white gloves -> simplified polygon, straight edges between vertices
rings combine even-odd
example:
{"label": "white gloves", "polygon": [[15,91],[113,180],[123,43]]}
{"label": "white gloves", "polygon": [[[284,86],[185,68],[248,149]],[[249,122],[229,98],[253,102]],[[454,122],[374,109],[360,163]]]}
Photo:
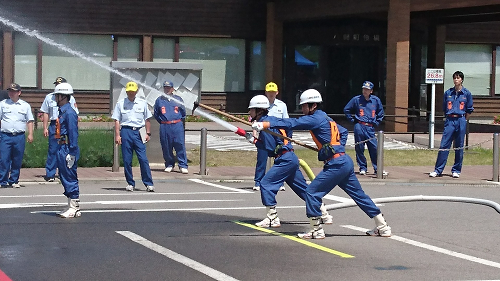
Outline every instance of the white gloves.
{"label": "white gloves", "polygon": [[67,167],[70,168],[74,165],[76,158],[76,156],[73,156],[69,154],[66,157]]}
{"label": "white gloves", "polygon": [[262,122],[254,122],[252,125],[252,129],[256,130],[257,131],[262,131],[264,128],[264,123]]}
{"label": "white gloves", "polygon": [[245,136],[245,137],[247,140],[249,142],[253,144],[255,144],[256,140],[257,141],[253,135],[252,133],[248,132],[247,132]]}

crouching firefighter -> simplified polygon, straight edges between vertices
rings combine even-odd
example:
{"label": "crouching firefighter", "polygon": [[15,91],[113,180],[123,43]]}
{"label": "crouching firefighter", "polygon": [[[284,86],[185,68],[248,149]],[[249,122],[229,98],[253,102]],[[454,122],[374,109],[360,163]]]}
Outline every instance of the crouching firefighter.
{"label": "crouching firefighter", "polygon": [[77,163],[80,153],[78,143],[78,118],[77,114],[69,102],[73,92],[72,86],[68,83],[61,83],[55,87],[54,95],[59,109],[59,115],[56,121],[56,128],[55,137],[57,140],[58,146],[56,158],[57,158],[57,166],[61,182],[64,188],[64,194],[68,199],[68,207],[57,215],[62,218],[73,218],[81,216],[79,204],[79,187],[77,175]]}
{"label": "crouching firefighter", "polygon": [[306,214],[310,221],[310,228],[308,232],[298,234],[299,238],[310,239],[325,239],[325,233],[321,223],[321,213],[322,198],[330,192],[337,185],[349,195],[365,214],[374,219],[376,227],[366,232],[367,235],[389,237],[392,233],[383,216],[381,211],[364,191],[355,175],[353,161],[345,152],[345,146],[348,135],[348,130],[337,124],[323,111],[319,108],[322,103],[321,93],[314,89],[308,89],[301,94],[300,101],[303,117],[274,120],[259,120],[253,123],[252,128],[259,131],[267,128],[272,129],[309,130],[315,143],[318,147],[318,160],[324,163],[323,169],[308,186],[305,196],[306,206]]}
{"label": "crouching firefighter", "polygon": [[[255,224],[260,227],[280,227],[281,223],[276,210],[276,194],[285,181],[291,188],[302,200],[306,200],[306,190],[308,186],[304,177],[299,168],[299,160],[295,153],[291,143],[287,140],[270,134],[264,131],[259,134],[258,138],[251,133],[247,133],[246,137],[249,142],[255,144],[257,148],[266,151],[269,157],[275,157],[274,164],[264,176],[260,183],[261,200],[267,211],[266,217],[261,221]],[[257,95],[250,100],[249,107],[249,114],[253,120],[261,122],[273,122],[281,119],[268,115],[269,101],[267,97],[263,95]],[[320,217],[321,223],[328,224],[332,224],[333,220],[326,210],[325,206],[321,204],[321,213]],[[292,137],[292,131],[288,129],[272,129],[274,133],[282,135],[286,137]]]}

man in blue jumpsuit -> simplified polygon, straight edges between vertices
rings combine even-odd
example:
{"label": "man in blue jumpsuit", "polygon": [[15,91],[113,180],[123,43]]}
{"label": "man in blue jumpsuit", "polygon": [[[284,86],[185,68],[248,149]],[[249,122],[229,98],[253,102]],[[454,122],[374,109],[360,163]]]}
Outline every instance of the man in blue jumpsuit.
{"label": "man in blue jumpsuit", "polygon": [[391,235],[391,229],[387,224],[380,210],[363,190],[354,172],[354,165],[351,158],[345,152],[345,144],[347,140],[348,130],[336,124],[326,113],[318,108],[322,102],[322,98],[318,90],[310,89],[303,92],[300,97],[300,103],[304,117],[275,120],[269,120],[265,122],[254,122],[252,128],[260,131],[266,128],[276,128],[309,130],[319,150],[318,155],[318,160],[323,161],[324,165],[323,169],[310,184],[306,190],[306,213],[310,221],[311,230],[305,233],[299,233],[298,237],[306,239],[325,239],[325,234],[321,224],[321,210],[322,198],[327,194],[338,184],[370,218],[374,218],[376,225],[374,229],[366,232],[367,235],[387,237]]}
{"label": "man in blue jumpsuit", "polygon": [[344,108],[344,114],[346,115],[347,119],[354,123],[354,138],[356,143],[364,142],[355,146],[356,156],[356,161],[359,167],[359,175],[366,175],[367,171],[367,161],[364,155],[365,147],[365,143],[366,143],[375,174],[377,173],[377,140],[375,137],[375,127],[379,125],[384,116],[384,110],[380,99],[376,96],[372,95],[374,86],[372,82],[368,81],[365,81],[362,86],[362,95],[358,95],[352,98]]}
{"label": "man in blue jumpsuit", "polygon": [[132,172],[132,164],[133,152],[135,151],[139,162],[142,181],[148,192],[154,192],[154,189],[150,166],[146,154],[146,148],[139,131],[144,126],[146,130],[145,142],[149,141],[151,135],[150,130],[150,123],[149,119],[152,115],[145,100],[136,97],[138,87],[135,82],[127,82],[126,89],[127,97],[117,102],[113,112],[112,117],[115,121],[115,141],[116,145],[121,145],[125,177],[128,184],[126,188],[127,191],[134,191],[135,187],[135,183]]}
{"label": "man in blue jumpsuit", "polygon": [[70,103],[71,98],[73,94],[73,89],[70,84],[63,82],[55,86],[54,95],[59,114],[56,120],[54,137],[57,141],[56,158],[56,162],[61,182],[64,188],[64,194],[68,199],[68,207],[57,215],[62,218],[75,218],[81,216],[79,194],[79,184],[77,174],[77,164],[80,154],[78,143],[78,115]]}
{"label": "man in blue jumpsuit", "polygon": [[[0,166],[0,183],[1,187],[11,187],[20,188],[19,179],[25,147],[25,142],[33,143],[33,126],[34,118],[29,104],[20,98],[21,88],[17,83],[12,83],[7,90],[9,98],[0,102]],[[28,136],[25,135],[26,129],[28,132]]]}
{"label": "man in blue jumpsuit", "polygon": [[[49,182],[53,182],[55,180],[57,160],[56,157],[56,152],[58,148],[58,144],[56,138],[54,137],[55,133],[55,127],[59,112],[57,104],[54,93],[48,93],[45,98],[40,109],[41,112],[43,112],[43,120],[44,136],[48,138],[48,152],[45,167],[46,173],[44,179]],[[73,96],[74,95],[70,95],[69,103],[77,114],[78,115],[79,113],[76,102]],[[61,83],[67,83],[66,79],[62,77],[57,77],[54,83],[55,87]]]}
{"label": "man in blue jumpsuit", "polygon": [[463,157],[463,151],[465,134],[466,132],[467,120],[474,109],[472,96],[470,91],[463,86],[464,74],[460,71],[456,71],[453,75],[454,86],[446,91],[443,98],[443,111],[446,117],[444,129],[436,162],[434,171],[428,175],[431,177],[441,176],[447,161],[452,141],[454,141],[454,148],[461,148],[456,150],[455,151],[455,160],[451,170],[453,178],[459,178],[461,173]]}
{"label": "man in blue jumpsuit", "polygon": [[169,81],[164,81],[163,86],[165,95],[158,97],[155,102],[153,115],[160,125],[160,139],[165,165],[165,172],[171,172],[175,164],[175,157],[172,150],[175,149],[178,162],[179,170],[184,174],[188,174],[188,166],[185,145],[184,121],[186,113],[183,99],[179,96],[173,94],[174,88],[173,83]]}
{"label": "man in blue jumpsuit", "polygon": [[[289,141],[262,131],[258,136],[248,132],[246,137],[249,142],[255,144],[257,148],[267,152],[266,156],[274,158],[274,164],[264,176],[260,183],[260,190],[262,203],[267,208],[267,216],[261,221],[255,224],[261,227],[280,227],[280,220],[277,214],[276,207],[276,194],[285,181],[297,195],[304,201],[307,184],[303,175],[299,168],[299,159],[295,154],[292,145]],[[268,116],[269,101],[267,97],[262,95],[257,95],[250,100],[249,107],[249,113],[252,119],[261,122],[280,120],[273,116]],[[322,223],[327,224],[333,224],[332,216],[328,214],[324,205],[321,205],[321,213]],[[291,138],[292,134],[292,130],[284,130],[272,129],[273,132]]]}
{"label": "man in blue jumpsuit", "polygon": [[[282,101],[276,98],[279,93],[277,84],[273,82],[269,82],[265,87],[265,96],[269,99],[269,104],[268,115],[273,116],[279,118],[287,118],[289,117],[286,104]],[[264,176],[267,167],[268,155],[267,151],[262,149],[257,148],[257,159],[254,180],[255,184],[253,190],[259,191],[260,187],[260,182]],[[281,186],[279,191],[284,191],[286,187]]]}

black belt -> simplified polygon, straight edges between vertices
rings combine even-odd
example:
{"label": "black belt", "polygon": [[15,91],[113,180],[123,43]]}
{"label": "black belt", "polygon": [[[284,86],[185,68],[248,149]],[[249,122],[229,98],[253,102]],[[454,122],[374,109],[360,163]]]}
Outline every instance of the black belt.
{"label": "black belt", "polygon": [[464,116],[465,115],[453,114],[448,114],[447,117],[452,118],[460,118]]}
{"label": "black belt", "polygon": [[339,152],[341,153],[337,153],[333,155],[333,156],[328,159],[324,160],[324,164],[328,163],[330,160],[337,158],[343,155],[345,155],[345,152]]}
{"label": "black belt", "polygon": [[23,132],[13,132],[15,133],[7,132],[2,132],[2,133],[7,135],[10,136],[23,135],[25,134],[24,130]]}
{"label": "black belt", "polygon": [[50,120],[50,124],[56,124],[56,121],[58,120]]}
{"label": "black belt", "polygon": [[277,154],[276,154],[275,158],[278,158],[283,155],[289,152],[294,151],[294,149],[290,149],[292,150],[284,150]]}
{"label": "black belt", "polygon": [[129,129],[136,131],[137,130],[139,130],[143,127],[137,127],[127,126],[123,126],[120,128],[124,129],[122,128]]}
{"label": "black belt", "polygon": [[359,121],[358,123],[362,124],[363,125],[373,127],[373,124],[365,122]]}

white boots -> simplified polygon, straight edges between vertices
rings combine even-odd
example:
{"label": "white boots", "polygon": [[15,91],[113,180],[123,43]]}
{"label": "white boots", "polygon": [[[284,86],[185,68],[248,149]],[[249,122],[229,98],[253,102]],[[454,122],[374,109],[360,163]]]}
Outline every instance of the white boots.
{"label": "white boots", "polygon": [[78,199],[72,199],[68,198],[68,208],[65,210],[59,213],[58,216],[62,218],[73,218],[80,217],[81,215],[79,204],[80,200]]}
{"label": "white boots", "polygon": [[374,217],[374,218],[376,226],[375,228],[366,232],[367,235],[374,236],[390,237],[392,233],[391,231],[391,227],[387,225],[387,223],[384,218],[382,214],[380,214]]}
{"label": "white boots", "polygon": [[322,213],[321,218],[321,223],[324,224],[333,224],[333,218],[328,212],[323,202],[320,207],[321,213]]}
{"label": "white boots", "polygon": [[309,232],[303,233],[299,233],[298,236],[299,238],[308,239],[324,239],[325,237],[325,233],[323,227],[322,229],[321,221],[322,221],[321,217],[312,217],[308,219],[310,219],[310,223],[311,229]]}
{"label": "white boots", "polygon": [[275,228],[280,227],[280,220],[278,216],[277,215],[276,206],[270,206],[272,207],[267,206],[267,217],[261,221],[255,224],[256,226],[263,227],[270,227]]}

